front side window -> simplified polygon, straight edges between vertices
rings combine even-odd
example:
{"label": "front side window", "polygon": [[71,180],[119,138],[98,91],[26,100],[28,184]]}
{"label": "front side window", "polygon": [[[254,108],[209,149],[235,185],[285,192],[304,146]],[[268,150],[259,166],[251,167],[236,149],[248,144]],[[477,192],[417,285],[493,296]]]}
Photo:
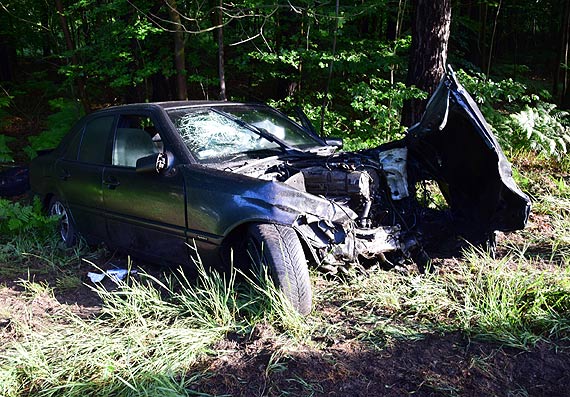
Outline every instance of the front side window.
{"label": "front side window", "polygon": [[78,159],[82,162],[97,164],[104,164],[108,139],[111,134],[114,121],[114,116],[105,116],[90,120],[86,125],[81,142]]}
{"label": "front side window", "polygon": [[151,118],[147,116],[139,115],[121,115],[119,118],[113,144],[112,159],[112,164],[116,166],[127,167],[136,167],[136,163],[138,159],[156,153],[163,152],[163,146],[162,140]]}

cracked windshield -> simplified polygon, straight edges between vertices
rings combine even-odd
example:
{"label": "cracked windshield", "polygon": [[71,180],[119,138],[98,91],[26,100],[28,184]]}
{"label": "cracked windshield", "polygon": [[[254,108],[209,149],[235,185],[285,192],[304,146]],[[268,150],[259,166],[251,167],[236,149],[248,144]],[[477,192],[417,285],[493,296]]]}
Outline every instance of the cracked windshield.
{"label": "cracked windshield", "polygon": [[241,107],[220,107],[205,109],[186,108],[173,110],[168,113],[184,142],[198,161],[203,162],[210,162],[218,159],[241,155],[251,157],[262,158],[278,154],[288,147],[299,149],[306,149],[322,145],[318,141],[307,134],[291,121],[280,115],[261,108],[239,106]]}

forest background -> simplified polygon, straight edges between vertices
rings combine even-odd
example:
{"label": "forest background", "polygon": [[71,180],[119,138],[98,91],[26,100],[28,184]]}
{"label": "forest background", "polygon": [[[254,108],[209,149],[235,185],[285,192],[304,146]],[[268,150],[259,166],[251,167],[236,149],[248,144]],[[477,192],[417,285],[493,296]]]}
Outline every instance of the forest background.
{"label": "forest background", "polygon": [[[528,148],[548,156],[559,157],[567,152],[570,98],[568,65],[570,21],[567,0],[447,0],[433,3],[415,0],[372,0],[352,2],[255,0],[231,2],[219,0],[196,1],[96,0],[65,1],[5,0],[0,3],[0,161],[27,161],[38,150],[54,146],[83,113],[114,104],[181,99],[222,99],[268,102],[288,112],[299,105],[323,135],[344,138],[347,149],[362,148],[400,137],[412,121],[402,109],[406,100],[427,97],[443,71],[443,61],[459,71],[460,80],[476,99],[506,150]],[[428,13],[440,15],[449,24],[421,31],[418,24],[430,20]],[[430,84],[418,82],[418,69],[433,70]],[[432,40],[446,45],[435,55],[424,48]],[[412,34],[423,47],[412,47]]]}
{"label": "forest background", "polygon": [[[452,64],[462,84],[474,97],[513,165],[513,178],[532,200],[532,212],[525,230],[499,235],[496,256],[472,247],[457,258],[432,258],[433,271],[421,275],[411,262],[397,270],[368,269],[333,278],[312,270],[314,311],[303,318],[290,309],[269,281],[203,271],[194,281],[174,269],[162,269],[118,255],[102,247],[63,247],[56,235],[56,218],[44,216],[40,203],[26,195],[0,200],[0,395],[10,397],[37,396],[339,396],[567,396],[570,373],[570,177],[570,74],[570,0],[373,0],[348,2],[337,0],[74,0],[0,0],[0,170],[28,163],[40,150],[54,147],[82,114],[115,104],[183,99],[269,102],[290,114],[299,106],[322,135],[343,138],[346,150],[359,149],[402,137],[443,72],[445,64]],[[86,274],[116,267],[136,266],[139,275],[122,282],[90,283]]]}

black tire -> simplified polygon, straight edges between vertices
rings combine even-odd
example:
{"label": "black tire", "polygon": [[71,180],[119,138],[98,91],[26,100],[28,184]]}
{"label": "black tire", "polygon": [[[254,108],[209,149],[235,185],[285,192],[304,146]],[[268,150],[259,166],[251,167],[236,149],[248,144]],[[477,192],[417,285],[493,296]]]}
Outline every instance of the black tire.
{"label": "black tire", "polygon": [[247,249],[248,253],[256,265],[268,266],[269,273],[276,285],[290,301],[295,309],[302,315],[307,315],[311,312],[312,304],[312,293],[307,262],[300,240],[296,233],[291,227],[272,224],[253,224],[248,228]]}
{"label": "black tire", "polygon": [[48,214],[51,216],[59,216],[58,229],[59,233],[62,240],[66,247],[71,247],[75,245],[77,241],[77,235],[76,230],[71,214],[69,210],[58,197],[53,197],[50,201],[48,209]]}

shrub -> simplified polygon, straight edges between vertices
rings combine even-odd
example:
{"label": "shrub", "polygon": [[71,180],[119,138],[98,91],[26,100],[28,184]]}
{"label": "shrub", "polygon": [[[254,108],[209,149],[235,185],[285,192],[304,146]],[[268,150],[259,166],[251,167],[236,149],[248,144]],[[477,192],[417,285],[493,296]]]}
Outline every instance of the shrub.
{"label": "shrub", "polygon": [[32,136],[28,138],[30,145],[24,148],[24,150],[30,158],[34,158],[40,150],[55,148],[59,143],[65,134],[70,130],[73,125],[82,115],[82,109],[76,101],[63,98],[58,98],[49,101],[50,106],[56,111],[48,117],[47,126],[47,130],[36,136]]}
{"label": "shrub", "polygon": [[544,93],[537,94],[530,92],[527,86],[522,83],[507,79],[497,82],[491,80],[480,74],[469,74],[461,70],[457,74],[461,82],[479,104],[481,110],[505,150],[530,150],[540,155],[561,159],[568,151],[567,147],[570,142],[570,120],[569,113],[558,109],[555,104],[545,102],[550,97]]}
{"label": "shrub", "polygon": [[45,234],[54,232],[52,228],[56,221],[54,217],[47,217],[43,214],[41,201],[36,197],[30,205],[23,204],[19,202],[14,202],[4,199],[0,199],[0,236],[16,235],[27,231],[34,230],[34,234]]}

